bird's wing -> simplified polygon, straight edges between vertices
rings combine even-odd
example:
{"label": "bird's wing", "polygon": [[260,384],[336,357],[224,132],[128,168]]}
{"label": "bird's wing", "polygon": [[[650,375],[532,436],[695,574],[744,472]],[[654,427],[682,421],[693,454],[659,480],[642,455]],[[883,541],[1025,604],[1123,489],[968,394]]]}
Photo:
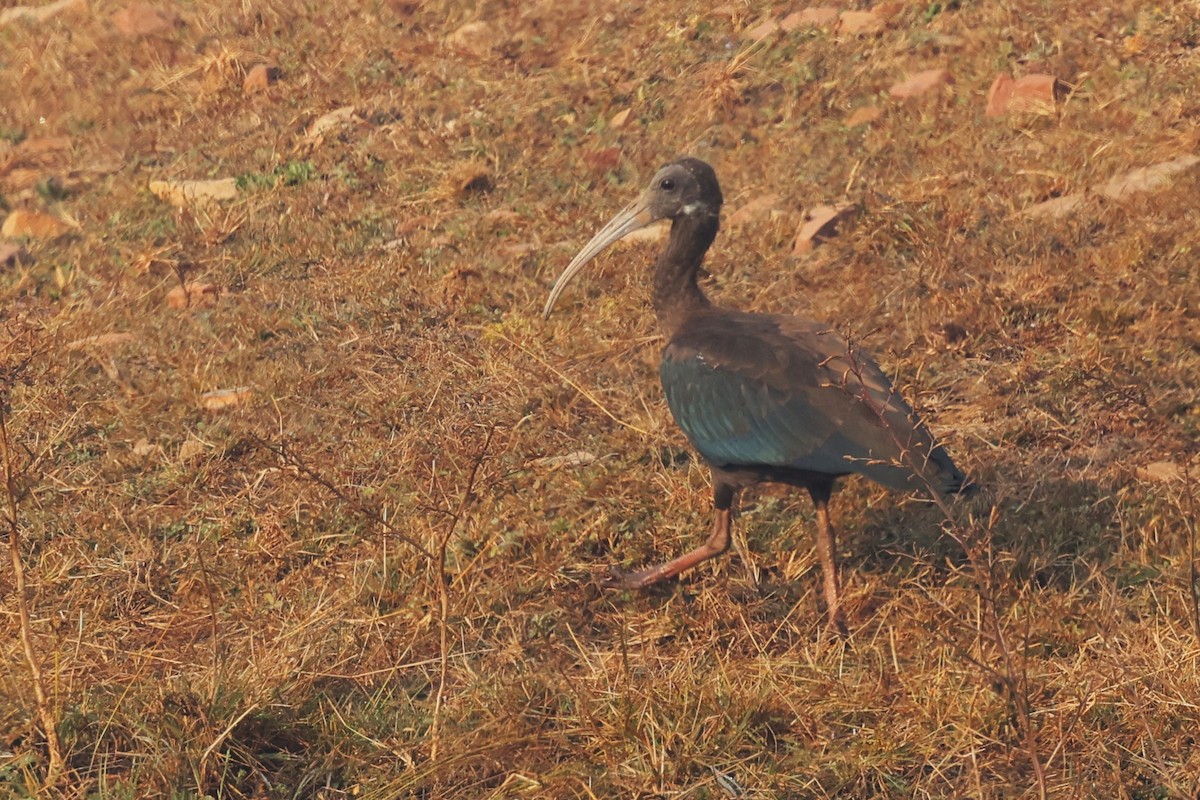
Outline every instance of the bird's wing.
{"label": "bird's wing", "polygon": [[858,472],[882,484],[904,489],[928,486],[945,491],[957,489],[964,478],[870,357],[848,345],[845,339],[822,325],[798,318],[717,311],[696,317],[683,326],[664,351],[660,374],[673,416],[700,453],[714,466],[757,465],[794,468],[834,475]]}

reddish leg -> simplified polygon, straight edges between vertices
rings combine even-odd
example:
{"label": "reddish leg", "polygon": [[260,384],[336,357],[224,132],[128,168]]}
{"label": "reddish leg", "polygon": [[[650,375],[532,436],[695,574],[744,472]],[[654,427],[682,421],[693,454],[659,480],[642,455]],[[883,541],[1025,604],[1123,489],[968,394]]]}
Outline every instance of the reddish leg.
{"label": "reddish leg", "polygon": [[626,573],[615,570],[606,578],[601,581],[605,588],[637,589],[645,587],[673,577],[709,559],[721,554],[729,548],[732,514],[732,507],[735,491],[733,487],[717,480],[714,475],[714,500],[715,516],[711,534],[705,542],[693,550],[666,563],[639,571]]}
{"label": "reddish leg", "polygon": [[847,628],[841,606],[836,554],[836,535],[830,517],[828,504],[832,491],[832,483],[814,486],[810,485],[809,490],[816,509],[817,529],[815,540],[817,553],[822,566],[824,593],[828,616],[827,627],[830,631],[842,635],[846,635]]}

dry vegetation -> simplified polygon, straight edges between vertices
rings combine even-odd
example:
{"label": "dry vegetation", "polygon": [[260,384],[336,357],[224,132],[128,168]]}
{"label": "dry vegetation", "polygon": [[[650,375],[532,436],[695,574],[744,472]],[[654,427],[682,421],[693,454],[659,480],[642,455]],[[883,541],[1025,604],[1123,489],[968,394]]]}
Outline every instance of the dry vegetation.
{"label": "dry vegetation", "polygon": [[[31,606],[32,651],[42,670],[67,769],[46,789],[49,751],[20,637],[14,572],[1,572],[0,794],[54,797],[722,797],[729,777],[750,797],[1006,797],[1193,798],[1200,789],[1200,657],[1192,593],[1195,445],[1200,426],[1200,231],[1195,170],[1161,188],[1044,220],[1019,213],[1031,205],[1197,149],[1200,18],[1193,3],[907,2],[877,36],[794,29],[751,43],[742,32],[800,5],[556,2],[178,2],[179,25],[135,38],[113,28],[119,4],[96,0],[48,19],[0,26],[0,204],[67,219],[68,235],[30,240],[0,273],[0,364],[16,520]],[[645,280],[654,245],[631,245],[601,259],[548,324],[537,318],[549,284],[573,252],[671,155],[692,152],[716,164],[730,212],[768,193],[776,210],[724,231],[710,260],[709,290],[731,305],[825,318],[874,351],[990,495],[954,512],[985,570],[975,570],[937,510],[854,479],[837,498],[851,639],[823,636],[808,498],[767,488],[746,497],[737,528],[746,545],[670,587],[641,594],[598,592],[592,578],[609,564],[640,565],[690,548],[709,526],[708,478],[669,419],[655,373],[659,347]],[[1071,86],[1056,113],[985,118],[985,92],[997,71],[1053,73]],[[861,210],[841,234],[801,259],[788,254],[804,208],[849,201]],[[149,180],[239,178],[236,199],[177,209],[149,192]],[[906,74],[947,66],[954,83],[906,102],[886,94]],[[278,63],[279,82],[246,95],[243,74],[262,61]],[[848,129],[845,117],[868,103],[884,109],[880,120]],[[344,106],[355,111],[315,136],[313,121]],[[180,281],[211,284],[172,301]]]}

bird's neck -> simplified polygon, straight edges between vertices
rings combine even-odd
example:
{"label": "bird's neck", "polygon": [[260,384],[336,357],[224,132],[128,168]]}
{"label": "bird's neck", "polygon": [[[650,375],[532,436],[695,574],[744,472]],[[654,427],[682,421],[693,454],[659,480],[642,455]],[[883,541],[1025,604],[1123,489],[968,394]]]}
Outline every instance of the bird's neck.
{"label": "bird's neck", "polygon": [[719,218],[715,215],[681,216],[673,221],[667,248],[658,259],[654,276],[653,303],[661,329],[669,340],[691,313],[707,307],[711,305],[697,283],[698,273],[707,250],[715,238],[719,225]]}

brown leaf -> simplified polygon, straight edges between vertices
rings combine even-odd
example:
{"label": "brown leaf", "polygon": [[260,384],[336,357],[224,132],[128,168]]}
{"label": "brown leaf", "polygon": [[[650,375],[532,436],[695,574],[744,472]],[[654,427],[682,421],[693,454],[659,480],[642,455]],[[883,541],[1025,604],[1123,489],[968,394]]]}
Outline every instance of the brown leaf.
{"label": "brown leaf", "polygon": [[317,118],[309,127],[306,136],[309,140],[322,140],[327,133],[354,123],[356,119],[356,108],[352,106],[345,106],[329,112]]}
{"label": "brown leaf", "polygon": [[207,180],[186,180],[150,181],[148,185],[149,190],[162,200],[178,207],[200,206],[213,201],[228,200],[235,198],[238,193],[236,178]]}
{"label": "brown leaf", "polygon": [[34,22],[42,22],[64,11],[74,8],[86,9],[87,0],[58,0],[41,6],[17,6],[0,11],[0,28],[19,19],[24,19]]}
{"label": "brown leaf", "polygon": [[15,243],[0,241],[0,268],[8,268],[31,264],[34,259],[23,247]]}
{"label": "brown leaf", "polygon": [[1006,74],[999,73],[988,90],[985,116],[994,117],[1010,112],[1022,112],[1048,114],[1054,113],[1058,101],[1066,90],[1066,85],[1053,76],[1044,74],[1033,74],[1014,80]]}
{"label": "brown leaf", "polygon": [[67,351],[77,351],[89,348],[103,348],[112,347],[133,342],[137,338],[130,332],[114,332],[85,337],[73,341],[64,346]]}
{"label": "brown leaf", "polygon": [[951,75],[947,69],[937,68],[922,71],[914,74],[890,87],[889,92],[895,99],[906,99],[921,96],[953,82]]}
{"label": "brown leaf", "polygon": [[253,389],[247,385],[235,388],[216,390],[204,393],[200,397],[200,406],[209,411],[218,411],[244,404],[253,396]]}
{"label": "brown leaf", "polygon": [[845,119],[844,124],[848,127],[853,127],[868,124],[877,120],[882,116],[883,111],[876,106],[868,105],[855,110]]}
{"label": "brown leaf", "polygon": [[739,208],[728,217],[726,224],[730,227],[736,227],[763,215],[777,206],[780,200],[780,195],[768,193],[759,196],[751,200]]}
{"label": "brown leaf", "polygon": [[801,226],[794,241],[792,250],[794,255],[800,255],[809,252],[824,240],[835,235],[837,226],[841,221],[846,220],[854,215],[857,207],[852,204],[841,204],[833,206],[818,206],[809,212],[807,221]]}
{"label": "brown leaf", "polygon": [[744,38],[756,41],[764,39],[779,30],[779,26],[773,19],[769,18],[745,30],[741,33]]}
{"label": "brown leaf", "polygon": [[447,184],[453,196],[461,199],[473,194],[489,192],[494,188],[494,183],[487,165],[481,160],[472,160],[458,165],[451,170],[447,178]]}
{"label": "brown leaf", "polygon": [[620,164],[621,147],[614,146],[596,150],[588,150],[583,153],[583,160],[594,172],[603,173],[616,168]]}
{"label": "brown leaf", "polygon": [[803,28],[813,28],[832,29],[837,23],[841,14],[838,8],[827,6],[819,6],[807,8],[787,14],[780,22],[779,26],[783,31],[788,32]]}
{"label": "brown leaf", "polygon": [[627,108],[616,113],[611,119],[609,123],[609,127],[615,129],[620,129],[626,124],[630,116],[631,112],[631,108]]}
{"label": "brown leaf", "polygon": [[1081,206],[1086,201],[1086,194],[1076,193],[1053,198],[1036,204],[1025,209],[1022,214],[1026,216],[1056,218],[1066,216]]}
{"label": "brown leaf", "polygon": [[860,35],[881,32],[885,26],[885,19],[879,14],[873,11],[843,11],[840,16],[838,28],[839,32],[855,35]]}
{"label": "brown leaf", "polygon": [[1143,479],[1158,482],[1184,481],[1184,470],[1179,463],[1167,461],[1158,461],[1146,465],[1137,469],[1137,476]]}
{"label": "brown leaf", "polygon": [[10,238],[28,237],[38,239],[54,239],[70,232],[74,229],[66,222],[54,216],[41,212],[15,209],[8,216],[0,229],[0,235]]}
{"label": "brown leaf", "polygon": [[169,308],[177,310],[194,309],[206,309],[214,307],[220,299],[222,293],[219,287],[209,283],[199,282],[190,282],[180,286],[176,286],[167,294],[166,301]]}
{"label": "brown leaf", "polygon": [[264,63],[253,66],[247,73],[243,81],[243,92],[249,94],[264,91],[279,80],[281,72],[277,65]]}
{"label": "brown leaf", "polygon": [[447,45],[455,49],[468,52],[477,55],[485,55],[490,51],[497,39],[497,34],[489,23],[481,21],[477,21],[464,24],[446,37],[445,41]]}
{"label": "brown leaf", "polygon": [[181,25],[182,21],[172,8],[146,3],[133,3],[115,12],[112,16],[113,24],[122,35],[128,38],[136,38],[166,33]]}
{"label": "brown leaf", "polygon": [[1119,199],[1135,193],[1157,190],[1168,185],[1173,176],[1200,163],[1200,155],[1183,155],[1172,160],[1133,170],[1110,180],[1096,187],[1095,191],[1109,199]]}

